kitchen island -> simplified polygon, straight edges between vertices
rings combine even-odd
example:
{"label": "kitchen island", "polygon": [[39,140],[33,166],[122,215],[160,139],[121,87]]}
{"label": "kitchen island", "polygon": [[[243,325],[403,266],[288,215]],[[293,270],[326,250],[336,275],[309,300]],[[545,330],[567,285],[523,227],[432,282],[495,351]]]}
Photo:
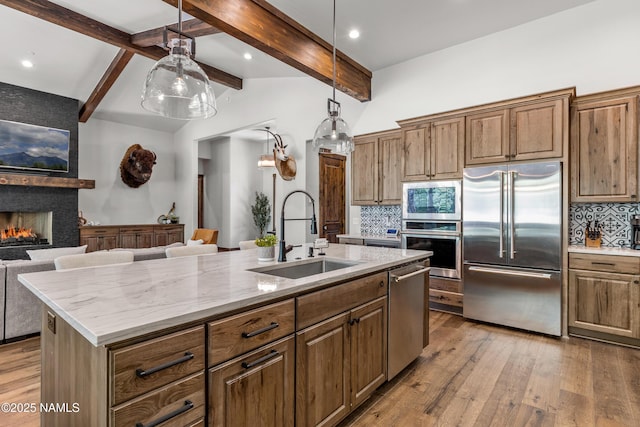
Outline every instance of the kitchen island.
{"label": "kitchen island", "polygon": [[[256,250],[222,253],[204,256],[164,259],[93,268],[24,274],[19,280],[44,302],[42,338],[42,403],[69,404],[70,411],[42,412],[43,426],[81,426],[156,425],[164,419],[180,425],[203,425],[206,412],[209,425],[224,424],[226,418],[240,414],[263,425],[288,425],[335,424],[386,380],[387,270],[401,265],[427,263],[431,252],[331,244],[325,257],[306,258],[307,247],[297,248],[288,255],[288,265],[311,263],[323,259],[336,262],[337,269],[304,277],[288,278],[266,270],[283,266],[275,262],[258,263]],[[254,394],[240,395],[249,388]]]}

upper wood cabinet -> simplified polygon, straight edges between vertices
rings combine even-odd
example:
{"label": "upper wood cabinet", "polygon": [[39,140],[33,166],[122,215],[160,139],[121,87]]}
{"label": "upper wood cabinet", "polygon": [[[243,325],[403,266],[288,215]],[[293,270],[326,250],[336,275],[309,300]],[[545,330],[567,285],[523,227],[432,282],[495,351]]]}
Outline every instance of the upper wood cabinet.
{"label": "upper wood cabinet", "polygon": [[523,105],[472,114],[466,117],[467,138],[466,143],[466,165],[471,165],[524,160],[535,160],[562,157],[566,131],[568,111],[568,96],[558,99],[530,102]]}
{"label": "upper wood cabinet", "polygon": [[638,183],[638,96],[640,88],[623,90],[590,95],[574,99],[571,108],[571,153],[572,181],[571,200],[575,202],[636,202]]}
{"label": "upper wood cabinet", "polygon": [[400,131],[396,130],[364,135],[355,137],[355,150],[351,156],[352,180],[352,205],[385,205],[401,203],[401,196],[400,165],[402,150]]}
{"label": "upper wood cabinet", "polygon": [[401,166],[402,173],[401,181],[418,181],[436,179],[461,178],[463,169],[464,131],[464,117],[448,118],[443,118],[439,120],[429,121],[404,128],[402,132],[402,140],[403,146]]}

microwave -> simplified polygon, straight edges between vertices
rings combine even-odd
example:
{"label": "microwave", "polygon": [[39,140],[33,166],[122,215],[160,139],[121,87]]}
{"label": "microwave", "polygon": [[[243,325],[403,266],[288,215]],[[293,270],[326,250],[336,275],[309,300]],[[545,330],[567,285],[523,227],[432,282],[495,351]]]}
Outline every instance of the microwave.
{"label": "microwave", "polygon": [[462,216],[461,203],[461,180],[445,180],[441,181],[409,182],[403,184],[402,203],[402,218],[407,219],[430,220],[445,220],[460,221]]}

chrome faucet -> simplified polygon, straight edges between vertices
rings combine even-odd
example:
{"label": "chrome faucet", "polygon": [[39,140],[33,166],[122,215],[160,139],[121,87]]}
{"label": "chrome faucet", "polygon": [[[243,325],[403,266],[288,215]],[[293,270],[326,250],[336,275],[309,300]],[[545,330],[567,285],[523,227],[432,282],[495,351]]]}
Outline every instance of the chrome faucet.
{"label": "chrome faucet", "polygon": [[[303,190],[294,190],[288,194],[284,199],[282,206],[281,215],[281,223],[280,227],[281,231],[281,235],[279,245],[279,255],[278,262],[286,262],[286,253],[290,251],[292,248],[287,249],[285,239],[285,221],[298,220],[311,220],[311,225],[310,234],[318,234],[317,228],[317,224],[315,212],[315,202],[312,196],[307,192]],[[301,218],[285,219],[285,206],[288,199],[293,193],[303,193],[311,200],[312,204],[312,218]]]}

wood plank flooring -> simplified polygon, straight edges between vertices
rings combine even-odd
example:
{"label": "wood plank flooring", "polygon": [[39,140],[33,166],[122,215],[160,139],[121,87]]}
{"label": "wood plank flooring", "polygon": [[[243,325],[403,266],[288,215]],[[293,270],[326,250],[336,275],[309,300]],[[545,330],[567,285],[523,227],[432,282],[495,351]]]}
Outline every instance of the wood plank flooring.
{"label": "wood plank flooring", "polygon": [[[473,426],[477,427],[500,426],[578,426],[640,426],[640,350],[576,338],[559,339],[467,321],[458,316],[431,311],[430,344],[420,357],[392,381],[382,386],[367,402],[341,423],[341,427],[352,426]],[[39,338],[0,346],[0,403],[40,403],[40,361]],[[40,425],[38,413],[0,413],[0,427],[36,427]]]}

